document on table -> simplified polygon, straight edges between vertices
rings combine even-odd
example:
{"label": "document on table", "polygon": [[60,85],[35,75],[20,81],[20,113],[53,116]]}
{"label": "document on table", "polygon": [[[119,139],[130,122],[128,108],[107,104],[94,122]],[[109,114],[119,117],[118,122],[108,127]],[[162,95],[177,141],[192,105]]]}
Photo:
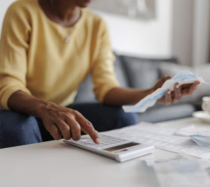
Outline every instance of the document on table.
{"label": "document on table", "polygon": [[210,136],[210,132],[209,130],[201,129],[199,128],[194,125],[191,125],[180,129],[176,131],[175,131],[174,135],[183,136],[189,137],[191,135],[197,135]]}
{"label": "document on table", "polygon": [[155,148],[173,152],[178,153],[185,153],[185,154],[204,159],[209,159],[210,157],[210,148],[200,147],[193,141],[188,137],[184,137],[176,136],[174,134],[176,130],[167,128],[159,127],[155,125],[148,123],[140,123],[140,124],[129,127],[124,128],[122,129],[106,132],[106,134],[112,136],[125,139],[136,142],[143,143],[156,146],[155,147]]}
{"label": "document on table", "polygon": [[205,160],[198,160],[178,159],[176,160],[153,160],[155,161],[149,160],[150,161],[145,160],[147,167],[151,169],[152,168],[158,180],[161,187],[189,187],[187,186],[194,187],[209,187],[210,185],[210,162]]}
{"label": "document on table", "polygon": [[174,135],[189,137],[201,147],[210,147],[210,131],[205,129],[201,129],[195,126],[196,125],[192,125],[187,127],[186,127],[179,130],[174,133]]}

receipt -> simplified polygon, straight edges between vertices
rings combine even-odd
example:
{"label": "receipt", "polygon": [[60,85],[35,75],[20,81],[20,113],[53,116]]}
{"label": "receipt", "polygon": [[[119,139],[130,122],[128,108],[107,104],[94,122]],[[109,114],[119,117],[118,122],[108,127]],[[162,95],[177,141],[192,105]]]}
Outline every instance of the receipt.
{"label": "receipt", "polygon": [[161,187],[201,187],[199,186],[205,187],[209,187],[210,185],[210,175],[209,171],[210,169],[210,165],[209,161],[197,160],[192,160],[182,159],[180,160],[170,160],[152,161],[146,162],[149,168],[151,168],[152,167],[158,180]]}
{"label": "receipt", "polygon": [[177,82],[180,85],[194,83],[195,81],[199,81],[200,83],[204,83],[208,84],[209,83],[205,82],[203,78],[190,72],[186,71],[181,71],[183,72],[180,72],[171,79],[166,81],[161,88],[157,89],[156,91],[142,99],[142,100],[135,105],[133,106],[123,106],[124,111],[127,112],[144,112],[150,107],[154,106],[158,99],[163,98],[161,97],[165,96],[167,90],[169,90],[173,91],[174,90],[174,86]]}

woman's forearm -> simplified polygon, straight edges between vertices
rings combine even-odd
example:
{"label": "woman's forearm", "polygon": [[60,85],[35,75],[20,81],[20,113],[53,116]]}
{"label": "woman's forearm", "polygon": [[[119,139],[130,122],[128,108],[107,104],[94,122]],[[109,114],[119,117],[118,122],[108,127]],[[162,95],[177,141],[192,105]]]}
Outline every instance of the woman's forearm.
{"label": "woman's forearm", "polygon": [[46,129],[56,140],[62,139],[62,135],[66,140],[72,139],[76,141],[80,139],[81,135],[81,130],[87,134],[89,134],[93,141],[98,144],[100,143],[100,138],[97,131],[96,131],[91,123],[81,114],[79,112],[69,108],[59,106],[51,102],[41,100],[21,91],[16,92],[9,98],[8,105],[10,109],[30,115],[41,118]]}
{"label": "woman's forearm", "polygon": [[152,93],[163,85],[170,77],[164,77],[162,78],[156,82],[156,84],[150,89],[143,90],[139,90],[124,88],[115,88],[109,91],[106,95],[104,101],[105,104],[116,105],[120,106],[124,105],[128,105],[135,104],[148,95]]}
{"label": "woman's forearm", "polygon": [[30,95],[29,94],[22,91],[17,91],[9,98],[8,103],[9,108],[14,111],[20,112],[37,117],[41,117],[41,111],[40,109],[45,106],[47,106],[49,102],[39,99]]}
{"label": "woman's forearm", "polygon": [[128,105],[137,103],[138,101],[142,99],[149,94],[153,92],[153,89],[142,90],[138,90],[126,88],[113,88],[113,89],[109,91],[106,95],[104,100],[104,104],[117,105],[119,106],[124,105]]}

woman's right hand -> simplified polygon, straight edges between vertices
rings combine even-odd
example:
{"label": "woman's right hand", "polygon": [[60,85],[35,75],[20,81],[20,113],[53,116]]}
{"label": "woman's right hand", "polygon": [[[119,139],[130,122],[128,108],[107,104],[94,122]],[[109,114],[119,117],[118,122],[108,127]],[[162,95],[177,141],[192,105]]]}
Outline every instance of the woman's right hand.
{"label": "woman's right hand", "polygon": [[81,136],[81,130],[85,133],[89,135],[96,144],[100,144],[100,138],[97,131],[96,131],[91,123],[81,114],[77,111],[64,107],[59,106],[53,103],[47,103],[47,104],[39,108],[39,115],[42,120],[47,131],[52,135],[55,140],[59,140],[63,137],[67,140],[71,139],[71,138],[75,141],[76,141],[80,140]]}

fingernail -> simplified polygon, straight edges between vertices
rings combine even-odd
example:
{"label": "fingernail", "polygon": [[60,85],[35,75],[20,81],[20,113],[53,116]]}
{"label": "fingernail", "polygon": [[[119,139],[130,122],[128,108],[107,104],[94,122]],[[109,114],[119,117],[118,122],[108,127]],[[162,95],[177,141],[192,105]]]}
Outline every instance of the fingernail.
{"label": "fingernail", "polygon": [[196,90],[198,86],[194,86],[194,88],[192,89]]}
{"label": "fingernail", "polygon": [[171,94],[171,91],[168,91],[167,94]]}
{"label": "fingernail", "polygon": [[176,85],[177,90],[179,87],[179,85]]}
{"label": "fingernail", "polygon": [[98,144],[102,143],[101,142],[101,141],[98,137],[96,140],[97,145]]}

